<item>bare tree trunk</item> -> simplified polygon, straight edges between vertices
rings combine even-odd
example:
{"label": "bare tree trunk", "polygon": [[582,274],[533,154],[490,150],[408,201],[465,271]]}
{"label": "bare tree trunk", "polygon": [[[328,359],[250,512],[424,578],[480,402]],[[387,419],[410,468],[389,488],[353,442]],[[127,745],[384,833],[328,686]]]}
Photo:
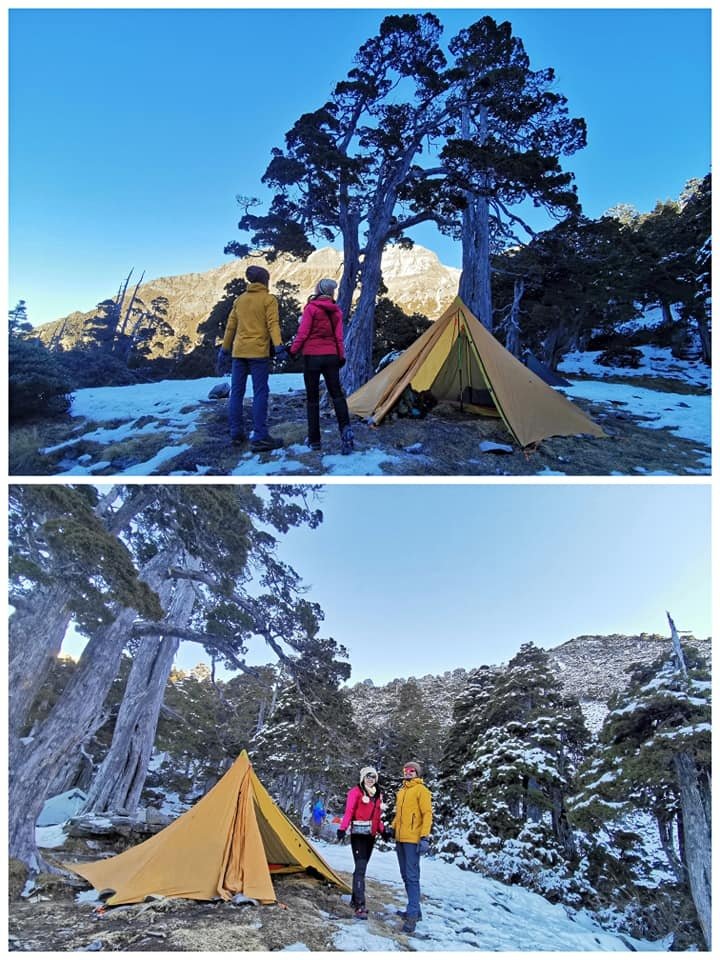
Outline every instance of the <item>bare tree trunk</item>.
{"label": "bare tree trunk", "polygon": [[18,607],[9,619],[9,656],[8,679],[9,701],[9,734],[11,738],[20,736],[27,722],[31,708],[54,660],[60,650],[71,616],[65,605],[66,590],[58,584],[38,589],[29,599],[27,606]]}
{"label": "bare tree trunk", "polygon": [[381,266],[382,244],[375,244],[373,248],[367,248],[363,263],[361,293],[349,327],[346,342],[347,363],[343,370],[343,385],[346,393],[351,394],[373,376],[372,357],[375,329],[375,311],[377,295],[381,279]]}
{"label": "bare tree trunk", "polygon": [[[711,828],[709,794],[709,787],[698,770],[693,755],[687,751],[674,755],[674,764],[680,791],[680,800],[685,844],[684,859],[687,868],[690,891],[705,940],[707,950],[711,950]],[[709,796],[703,796],[704,790]]]}
{"label": "bare tree trunk", "polygon": [[521,350],[519,317],[520,309],[520,305],[524,291],[524,282],[521,278],[514,282],[513,301],[508,318],[507,325],[507,332],[505,345],[506,349],[519,359]]}
{"label": "bare tree trunk", "polygon": [[[459,296],[470,310],[487,329],[492,332],[493,328],[490,259],[489,203],[487,198],[475,192],[466,191],[467,205],[462,214],[462,269],[459,288]],[[476,121],[480,142],[484,144],[488,131],[487,108],[481,108]],[[461,121],[461,129],[463,137],[470,138],[470,121],[467,107],[464,107]]]}
{"label": "bare tree trunk", "polygon": [[[146,777],[167,682],[179,643],[179,638],[162,636],[160,628],[157,636],[146,636],[134,658],[124,695],[118,714],[110,748],[98,770],[90,789],[82,812],[95,813],[114,812],[133,815],[137,810]],[[195,592],[191,582],[180,581],[167,607],[166,619],[175,623],[188,622],[195,600]]]}
{"label": "bare tree trunk", "polygon": [[[137,615],[135,609],[123,608],[113,623],[90,639],[80,659],[78,667],[58,702],[39,729],[23,741],[12,741],[9,762],[8,840],[10,857],[22,861],[34,872],[44,866],[37,851],[34,834],[35,824],[47,796],[49,785],[55,781],[70,757],[107,719],[103,708],[109,689],[118,672],[123,649]],[[169,597],[172,583],[166,579],[170,556],[161,551],[142,570],[143,579],[158,593],[163,607]]]}
{"label": "bare tree trunk", "polygon": [[674,818],[669,820],[656,815],[656,820],[660,842],[668,863],[676,878],[679,883],[684,884],[688,882],[687,872],[673,845],[672,836],[672,826]]}
{"label": "bare tree trunk", "polygon": [[358,233],[359,227],[359,216],[344,209],[341,212],[341,229],[343,241],[343,269],[338,292],[338,305],[343,313],[346,338],[349,332],[348,322],[351,311],[353,298],[357,283],[360,270],[360,250]]}
{"label": "bare tree trunk", "polygon": [[462,243],[462,270],[459,288],[459,296],[481,323],[489,330],[493,331],[489,238],[489,204],[485,197],[480,196],[473,198],[463,212]]}
{"label": "bare tree trunk", "polygon": [[703,362],[710,366],[712,365],[712,360],[711,337],[709,327],[708,317],[704,314],[696,316],[697,327],[701,345]]}

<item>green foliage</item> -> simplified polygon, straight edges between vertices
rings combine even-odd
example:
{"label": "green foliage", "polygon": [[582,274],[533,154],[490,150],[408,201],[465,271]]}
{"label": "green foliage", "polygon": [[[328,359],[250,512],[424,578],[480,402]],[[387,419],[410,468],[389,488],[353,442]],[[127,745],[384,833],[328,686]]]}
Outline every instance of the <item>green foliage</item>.
{"label": "green foliage", "polygon": [[283,808],[299,815],[308,792],[341,792],[351,774],[352,766],[348,758],[350,746],[357,736],[347,695],[339,686],[350,675],[350,665],[346,661],[347,651],[332,639],[312,638],[286,668],[279,681],[276,704],[253,739],[251,754],[261,779],[269,785]]}
{"label": "green foliage", "polygon": [[[456,781],[455,793],[469,782],[468,806],[479,814],[492,834],[502,839],[515,838],[527,823],[549,816],[555,840],[571,854],[572,838],[567,826],[565,799],[571,791],[575,771],[589,737],[578,703],[563,696],[559,680],[551,671],[547,653],[526,642],[504,670],[492,678],[486,675],[475,678],[469,717],[458,718],[462,730],[451,733],[452,753],[447,757],[443,777],[445,782]],[[461,760],[463,764],[458,770],[451,766]]]}
{"label": "green foliage", "polygon": [[275,667],[265,665],[251,674],[242,674],[226,682],[215,681],[203,671],[197,669],[188,673],[174,672],[168,680],[154,748],[168,754],[161,773],[163,783],[171,785],[181,793],[191,792],[206,781],[219,777],[242,750],[247,748],[271,699],[276,673]]}
{"label": "green foliage", "polygon": [[123,386],[138,382],[138,376],[129,370],[124,360],[111,353],[92,347],[84,348],[79,347],[68,350],[59,349],[50,354],[66,375],[73,388],[78,389],[96,386]]}
{"label": "green foliage", "polygon": [[17,422],[39,417],[48,418],[62,416],[70,408],[72,384],[64,368],[50,352],[38,340],[25,340],[13,335],[9,340],[9,408],[10,422]]}
{"label": "green foliage", "polygon": [[19,300],[14,308],[9,311],[9,336],[14,337],[28,332],[32,329],[32,325],[28,322],[26,302],[23,300]]}
{"label": "green foliage", "polygon": [[677,781],[673,759],[680,751],[690,751],[699,769],[709,776],[711,761],[710,710],[710,680],[706,665],[697,652],[686,648],[689,676],[685,679],[672,661],[663,660],[635,669],[626,693],[613,698],[600,735],[597,753],[580,768],[578,788],[570,806],[570,816],[575,823],[589,830],[617,821],[630,810],[644,810],[661,822],[670,822],[677,816],[679,799]]}
{"label": "green foliage", "polygon": [[385,297],[381,297],[377,303],[375,315],[375,337],[373,345],[372,361],[374,369],[383,357],[393,351],[402,351],[408,348],[431,324],[427,317],[418,313],[408,315],[396,304]]}
{"label": "green foliage", "polygon": [[140,579],[129,550],[117,537],[109,533],[93,511],[95,495],[94,488],[50,485],[15,486],[10,487],[9,531],[10,535],[10,583],[14,592],[31,600],[33,592],[40,585],[58,582],[66,588],[66,603],[79,627],[88,632],[115,619],[117,604],[132,607],[151,619],[160,619],[163,614],[156,594]]}

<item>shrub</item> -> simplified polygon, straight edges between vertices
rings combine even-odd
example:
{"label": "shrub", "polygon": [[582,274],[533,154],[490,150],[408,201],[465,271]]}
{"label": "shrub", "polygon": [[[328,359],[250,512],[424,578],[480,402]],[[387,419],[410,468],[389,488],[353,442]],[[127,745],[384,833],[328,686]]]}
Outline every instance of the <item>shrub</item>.
{"label": "shrub", "polygon": [[639,366],[643,356],[641,351],[634,347],[628,346],[616,346],[605,350],[597,359],[597,364],[605,366],[613,366],[631,368],[635,369]]}
{"label": "shrub", "polygon": [[67,351],[49,354],[65,372],[73,389],[103,386],[123,386],[138,382],[138,377],[127,366],[125,362],[116,356],[97,349],[86,350],[75,348]]}
{"label": "shrub", "polygon": [[12,336],[9,340],[9,407],[10,421],[15,422],[40,416],[47,417],[57,417],[67,412],[71,402],[71,383],[66,371],[53,355],[38,340],[25,340]]}

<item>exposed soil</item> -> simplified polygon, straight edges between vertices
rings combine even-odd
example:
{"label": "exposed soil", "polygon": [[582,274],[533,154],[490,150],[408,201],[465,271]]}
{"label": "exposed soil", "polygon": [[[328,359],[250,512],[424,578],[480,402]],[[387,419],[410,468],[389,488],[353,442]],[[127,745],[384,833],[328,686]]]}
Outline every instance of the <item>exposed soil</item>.
{"label": "exposed soil", "polygon": [[[607,438],[560,437],[543,440],[536,448],[523,451],[514,443],[500,419],[480,417],[442,403],[422,419],[389,418],[376,428],[358,420],[353,423],[357,450],[380,451],[389,458],[380,467],[387,476],[532,476],[549,471],[570,476],[640,475],[658,473],[678,475],[708,474],[706,451],[697,442],[678,437],[668,429],[649,429],[621,406],[575,402],[606,430]],[[329,468],[322,455],[339,454],[339,436],[332,411],[321,412],[323,453],[312,452],[303,445],[306,431],[304,396],[271,395],[269,422],[271,432],[294,450],[286,452],[287,465],[275,454],[252,455],[248,448],[232,446],[228,439],[225,400],[203,403],[203,412],[196,430],[181,440],[191,448],[163,463],[153,475],[183,474],[213,476],[228,476],[241,465],[243,473],[253,473],[252,463],[260,463],[257,473],[318,476],[343,473],[342,458]],[[69,468],[68,451],[34,456],[28,451],[59,442],[77,432],[88,433],[91,425],[67,418],[65,422],[38,423],[10,432],[11,475],[53,475]],[[85,453],[93,462],[106,461],[108,466],[92,472],[95,477],[113,475],[152,458],[160,449],[179,440],[171,438],[159,421],[157,430],[103,447],[88,440],[72,447],[72,462]],[[486,441],[512,448],[510,452],[482,452],[479,445]],[[279,464],[268,472],[267,462]]]}
{"label": "exposed soil", "polygon": [[[29,899],[18,899],[17,886],[11,890],[8,921],[10,951],[187,951],[208,952],[231,951],[277,951],[294,944],[301,944],[313,951],[335,951],[333,940],[343,924],[357,923],[338,889],[303,874],[273,878],[278,903],[265,905],[161,899],[149,900],[140,904],[104,908],[95,903],[75,902],[75,896],[89,887],[82,879],[44,875],[38,879],[37,889]],[[386,914],[375,912],[372,917],[373,932],[380,936],[391,936],[401,949],[408,949],[405,938],[400,934],[392,911]],[[368,904],[380,910],[384,907],[401,908],[390,886],[367,879]]]}

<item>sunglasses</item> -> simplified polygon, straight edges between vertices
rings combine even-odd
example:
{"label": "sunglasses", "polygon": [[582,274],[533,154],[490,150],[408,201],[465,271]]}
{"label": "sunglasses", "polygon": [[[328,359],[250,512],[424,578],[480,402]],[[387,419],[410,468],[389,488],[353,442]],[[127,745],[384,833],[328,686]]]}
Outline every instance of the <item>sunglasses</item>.
{"label": "sunglasses", "polygon": [[417,773],[416,768],[409,766],[407,766],[403,768],[403,772],[408,772]]}
{"label": "sunglasses", "polygon": [[365,777],[365,779],[377,779],[377,775],[375,774],[366,774]]}

